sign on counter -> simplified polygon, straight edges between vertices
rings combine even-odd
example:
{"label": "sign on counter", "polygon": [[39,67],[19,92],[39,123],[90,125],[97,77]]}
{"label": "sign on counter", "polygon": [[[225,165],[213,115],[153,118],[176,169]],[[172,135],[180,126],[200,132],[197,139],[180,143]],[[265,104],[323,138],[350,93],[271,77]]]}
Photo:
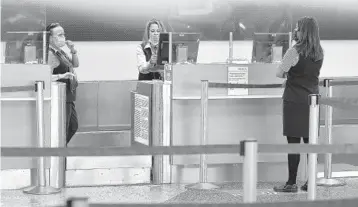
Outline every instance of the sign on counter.
{"label": "sign on counter", "polygon": [[[238,66],[229,66],[228,69],[228,83],[237,84],[248,84],[248,67]],[[234,96],[239,95],[248,95],[248,89],[246,88],[228,88],[228,95]]]}
{"label": "sign on counter", "polygon": [[149,98],[150,97],[139,94],[135,94],[134,118],[134,139],[135,141],[145,145],[149,146],[149,131],[150,133],[149,126]]}

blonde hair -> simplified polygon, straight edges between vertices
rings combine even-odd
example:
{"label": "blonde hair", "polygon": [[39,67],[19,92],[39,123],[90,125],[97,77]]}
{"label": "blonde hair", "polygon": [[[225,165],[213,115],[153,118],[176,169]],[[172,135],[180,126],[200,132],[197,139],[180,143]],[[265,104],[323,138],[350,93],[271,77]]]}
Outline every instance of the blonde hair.
{"label": "blonde hair", "polygon": [[154,19],[151,20],[146,23],[146,25],[142,41],[143,44],[145,44],[149,42],[149,34],[150,26],[153,24],[157,24],[160,30],[165,33],[166,31],[165,27],[162,21]]}

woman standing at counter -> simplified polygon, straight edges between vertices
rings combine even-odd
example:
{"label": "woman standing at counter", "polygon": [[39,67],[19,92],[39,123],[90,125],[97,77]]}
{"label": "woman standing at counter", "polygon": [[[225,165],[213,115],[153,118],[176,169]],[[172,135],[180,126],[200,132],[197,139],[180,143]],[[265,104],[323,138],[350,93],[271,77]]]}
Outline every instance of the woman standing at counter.
{"label": "woman standing at counter", "polygon": [[[66,143],[67,145],[78,129],[78,123],[77,114],[75,109],[76,91],[78,84],[76,74],[73,68],[80,66],[77,54],[77,50],[74,48],[74,44],[68,40],[66,41],[64,30],[59,23],[52,23],[46,27],[47,32],[47,49],[48,55],[47,60],[52,70],[52,81],[57,81],[61,82],[66,83]],[[70,57],[61,49],[66,45],[70,50],[72,57]]]}
{"label": "woman standing at counter", "polygon": [[[309,131],[309,102],[308,98],[310,94],[319,94],[319,76],[323,61],[324,54],[320,42],[318,22],[312,17],[302,17],[297,24],[294,33],[294,40],[298,43],[288,50],[284,56],[282,63],[279,67],[277,73],[277,77],[283,78],[287,78],[283,98],[283,135],[287,137],[288,144],[299,144],[303,138],[304,143],[308,143]],[[288,180],[283,186],[274,187],[274,191],[279,192],[297,192],[298,190],[296,183],[297,172],[300,160],[300,154],[288,154],[288,169],[289,173]],[[301,188],[301,190],[307,191],[307,181]]]}
{"label": "woman standing at counter", "polygon": [[159,34],[167,31],[166,30],[163,23],[159,20],[151,19],[146,25],[143,37],[142,43],[138,46],[136,50],[137,60],[137,65],[139,73],[138,80],[147,80],[160,79],[161,77],[160,72],[150,72],[149,70],[153,68],[157,61],[157,51],[159,40]]}

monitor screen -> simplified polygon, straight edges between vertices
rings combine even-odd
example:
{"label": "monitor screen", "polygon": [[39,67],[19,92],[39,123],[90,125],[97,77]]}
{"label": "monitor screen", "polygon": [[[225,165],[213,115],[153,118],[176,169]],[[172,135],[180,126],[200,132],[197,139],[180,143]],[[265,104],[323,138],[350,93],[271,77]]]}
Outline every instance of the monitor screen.
{"label": "monitor screen", "polygon": [[290,34],[288,33],[254,33],[253,40],[252,62],[265,63],[271,63],[280,62],[290,45]]}
{"label": "monitor screen", "polygon": [[[172,63],[196,63],[197,61],[198,52],[200,39],[200,34],[196,33],[172,33]],[[157,66],[164,65],[169,62],[169,33],[161,33],[159,38],[159,42],[157,62]]]}

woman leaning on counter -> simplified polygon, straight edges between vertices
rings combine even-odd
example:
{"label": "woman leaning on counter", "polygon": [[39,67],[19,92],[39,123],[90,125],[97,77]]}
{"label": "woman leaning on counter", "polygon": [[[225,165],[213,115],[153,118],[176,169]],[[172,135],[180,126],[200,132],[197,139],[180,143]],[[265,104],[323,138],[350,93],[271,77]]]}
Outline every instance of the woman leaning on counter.
{"label": "woman leaning on counter", "polygon": [[[322,66],[324,54],[320,42],[318,22],[312,17],[302,17],[297,24],[294,33],[294,38],[297,43],[292,48],[288,49],[283,59],[282,64],[278,67],[277,76],[281,78],[287,78],[283,96],[283,135],[287,137],[288,144],[299,144],[302,138],[305,144],[309,142],[309,94],[319,94],[319,80],[320,70]],[[297,173],[300,160],[300,154],[288,154],[288,180],[284,185],[273,188],[277,192],[297,192],[298,188],[296,182]],[[300,189],[307,192],[307,181]]]}
{"label": "woman leaning on counter", "polygon": [[138,80],[146,80],[161,79],[161,74],[158,72],[150,72],[149,70],[153,68],[157,61],[157,51],[159,40],[159,34],[167,31],[166,30],[163,23],[159,20],[151,19],[146,25],[143,37],[142,44],[138,45],[136,50],[137,60],[137,65],[139,73]]}
{"label": "woman leaning on counter", "polygon": [[[79,67],[79,60],[77,55],[77,51],[74,46],[72,42],[66,39],[64,30],[59,23],[51,23],[46,27],[47,33],[47,55],[48,53],[47,61],[50,66],[52,70],[52,81],[62,82],[66,84],[66,144],[68,144],[73,136],[74,136],[78,129],[78,122],[77,115],[75,107],[76,94],[76,90],[78,85],[77,77],[74,68]],[[70,49],[71,57],[65,52],[61,49],[66,46]]]}

